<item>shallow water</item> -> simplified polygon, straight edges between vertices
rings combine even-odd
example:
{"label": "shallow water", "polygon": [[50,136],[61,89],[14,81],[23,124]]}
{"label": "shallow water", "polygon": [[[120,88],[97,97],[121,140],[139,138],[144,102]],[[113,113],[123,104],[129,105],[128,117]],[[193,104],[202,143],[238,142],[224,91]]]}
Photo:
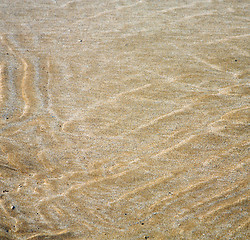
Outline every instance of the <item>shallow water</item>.
{"label": "shallow water", "polygon": [[0,45],[0,182],[0,238],[5,240],[24,239],[67,239],[249,239],[248,192],[247,188],[249,133],[249,1],[188,1],[112,0],[108,1],[86,0],[40,0],[32,1],[0,0]]}

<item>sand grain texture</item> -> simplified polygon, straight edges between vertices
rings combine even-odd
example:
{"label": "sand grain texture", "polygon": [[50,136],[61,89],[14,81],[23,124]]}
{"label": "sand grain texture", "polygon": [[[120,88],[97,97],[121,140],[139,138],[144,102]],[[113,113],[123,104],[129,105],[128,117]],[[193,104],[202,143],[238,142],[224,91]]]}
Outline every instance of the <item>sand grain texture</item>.
{"label": "sand grain texture", "polygon": [[26,240],[141,239],[249,239],[249,191],[247,178],[249,170],[249,35],[249,1],[191,0],[180,1],[122,0],[33,0],[0,0],[0,240]]}

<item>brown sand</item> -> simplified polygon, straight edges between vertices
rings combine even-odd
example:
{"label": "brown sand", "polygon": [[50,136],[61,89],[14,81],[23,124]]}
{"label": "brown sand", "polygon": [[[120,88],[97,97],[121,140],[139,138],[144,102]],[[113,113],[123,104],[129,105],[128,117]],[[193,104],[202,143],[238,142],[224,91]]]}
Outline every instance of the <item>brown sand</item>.
{"label": "brown sand", "polygon": [[0,0],[1,19],[0,24],[0,87],[0,235],[1,240],[26,240],[129,239],[250,239],[249,230],[247,175],[248,171],[249,103],[249,1],[147,0]]}

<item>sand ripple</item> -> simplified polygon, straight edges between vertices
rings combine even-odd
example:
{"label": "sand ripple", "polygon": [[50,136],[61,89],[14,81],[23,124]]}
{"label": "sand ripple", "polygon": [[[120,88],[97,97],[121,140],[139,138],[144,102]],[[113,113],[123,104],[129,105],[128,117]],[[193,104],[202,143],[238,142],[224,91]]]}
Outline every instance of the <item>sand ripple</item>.
{"label": "sand ripple", "polygon": [[247,1],[199,1],[193,0],[181,3],[174,1],[77,1],[12,1],[2,0],[0,4],[1,21],[0,32],[0,238],[5,240],[24,239],[34,240],[43,239],[214,239],[249,239],[249,219],[248,212],[249,192],[247,179],[249,160],[249,14]]}

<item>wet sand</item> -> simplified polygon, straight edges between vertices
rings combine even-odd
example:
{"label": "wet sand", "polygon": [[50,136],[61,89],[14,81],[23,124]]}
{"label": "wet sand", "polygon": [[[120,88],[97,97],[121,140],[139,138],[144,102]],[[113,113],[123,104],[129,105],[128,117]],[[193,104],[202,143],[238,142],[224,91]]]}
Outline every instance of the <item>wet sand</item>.
{"label": "wet sand", "polygon": [[249,8],[249,1],[205,1],[187,0],[183,1],[119,0],[102,1],[94,0],[38,0],[34,1],[0,0],[0,7],[0,235],[0,240],[28,240],[137,239],[249,239],[248,189],[249,155]]}

